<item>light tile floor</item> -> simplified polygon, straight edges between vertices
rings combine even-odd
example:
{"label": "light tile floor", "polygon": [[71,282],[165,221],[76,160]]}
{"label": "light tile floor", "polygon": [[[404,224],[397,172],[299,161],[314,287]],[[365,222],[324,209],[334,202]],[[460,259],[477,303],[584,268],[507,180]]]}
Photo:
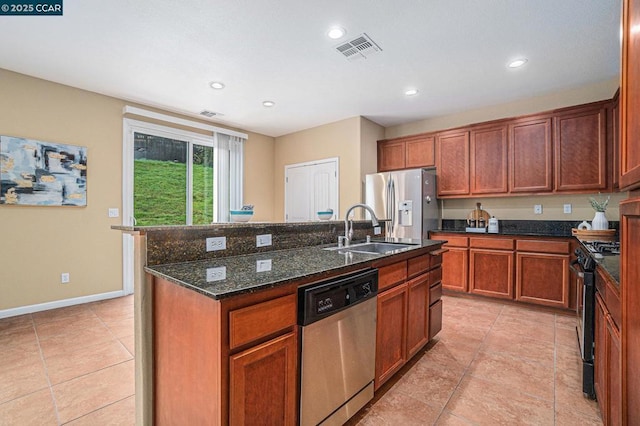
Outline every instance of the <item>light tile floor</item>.
{"label": "light tile floor", "polygon": [[602,425],[596,402],[584,398],[581,389],[581,367],[575,329],[575,317],[548,310],[479,298],[443,296],[443,329],[434,340],[389,382],[385,384],[374,400],[348,423],[355,425],[525,425]]}
{"label": "light tile floor", "polygon": [[135,417],[134,404],[134,381],[133,296],[80,305],[0,320],[0,425],[133,425]]}
{"label": "light tile floor", "polygon": [[[573,317],[513,304],[477,298],[444,296],[444,323],[442,332],[376,395],[375,400],[353,418],[350,424],[376,425],[601,425],[597,404],[582,397],[580,381],[580,363],[575,337],[575,321]],[[0,320],[0,425],[134,425],[133,327],[133,297],[126,297]]]}

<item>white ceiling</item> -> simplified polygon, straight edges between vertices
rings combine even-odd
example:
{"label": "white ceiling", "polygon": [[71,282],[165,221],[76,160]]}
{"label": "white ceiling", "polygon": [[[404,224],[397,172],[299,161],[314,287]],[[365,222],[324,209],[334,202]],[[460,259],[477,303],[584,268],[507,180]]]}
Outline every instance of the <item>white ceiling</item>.
{"label": "white ceiling", "polygon": [[[0,16],[0,67],[40,78],[173,111],[194,115],[205,109],[225,114],[211,120],[273,137],[354,116],[364,116],[384,127],[526,98],[614,78],[619,72],[620,0],[197,0],[65,0],[63,17]],[[367,33],[384,51],[364,59],[349,61],[334,49],[340,42]],[[344,39],[335,42],[325,35],[329,27],[337,24],[348,30]],[[530,60],[522,69],[507,69],[507,62],[523,55]],[[218,92],[209,87],[210,81],[223,81],[227,88]],[[409,87],[420,89],[419,95],[407,99],[402,93]],[[275,100],[275,108],[262,107],[263,100]]]}

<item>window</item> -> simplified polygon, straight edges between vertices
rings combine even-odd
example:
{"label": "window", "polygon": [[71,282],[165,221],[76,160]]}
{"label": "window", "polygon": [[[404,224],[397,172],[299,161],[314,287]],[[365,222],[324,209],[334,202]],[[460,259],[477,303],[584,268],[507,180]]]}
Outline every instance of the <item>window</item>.
{"label": "window", "polygon": [[229,221],[229,210],[242,207],[243,138],[236,136],[215,132],[210,136],[129,119],[125,119],[125,149],[123,217],[124,224],[142,226],[177,225],[199,225]]}

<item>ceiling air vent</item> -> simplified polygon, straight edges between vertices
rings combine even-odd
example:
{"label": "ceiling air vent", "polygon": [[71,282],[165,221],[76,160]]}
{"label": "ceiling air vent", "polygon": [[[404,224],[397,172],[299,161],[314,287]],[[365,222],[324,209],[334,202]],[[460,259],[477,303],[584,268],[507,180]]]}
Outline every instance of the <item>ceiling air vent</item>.
{"label": "ceiling air vent", "polygon": [[217,115],[221,115],[218,113],[206,110],[204,110],[200,112],[200,115],[202,115],[209,118],[213,117]]}
{"label": "ceiling air vent", "polygon": [[365,58],[382,50],[365,32],[351,40],[336,46],[336,50],[343,55],[349,60],[353,60],[361,58]]}

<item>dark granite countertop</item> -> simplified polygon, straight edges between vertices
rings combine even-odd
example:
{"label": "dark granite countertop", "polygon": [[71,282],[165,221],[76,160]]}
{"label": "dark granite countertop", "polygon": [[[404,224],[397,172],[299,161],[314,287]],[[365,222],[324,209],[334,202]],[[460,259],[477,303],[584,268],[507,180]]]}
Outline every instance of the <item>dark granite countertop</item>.
{"label": "dark granite countertop", "polygon": [[608,255],[599,259],[595,259],[599,267],[603,269],[611,278],[614,285],[619,289],[620,287],[620,255]]}
{"label": "dark granite countertop", "polygon": [[211,259],[188,262],[147,266],[144,270],[153,275],[194,290],[213,299],[222,299],[237,295],[274,287],[305,278],[312,278],[317,275],[319,279],[328,272],[340,272],[360,263],[364,269],[373,262],[389,256],[399,256],[404,253],[442,244],[440,241],[426,240],[394,240],[394,242],[409,242],[415,245],[408,250],[392,254],[369,254],[326,250],[322,249],[331,245],[309,247]]}

